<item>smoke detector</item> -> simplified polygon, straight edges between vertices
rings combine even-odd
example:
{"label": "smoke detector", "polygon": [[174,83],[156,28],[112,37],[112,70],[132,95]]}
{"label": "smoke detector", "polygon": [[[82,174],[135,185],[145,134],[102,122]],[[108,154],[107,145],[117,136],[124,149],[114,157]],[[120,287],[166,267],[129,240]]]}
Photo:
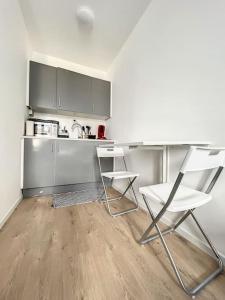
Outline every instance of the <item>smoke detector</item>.
{"label": "smoke detector", "polygon": [[87,27],[93,27],[93,25],[95,17],[94,12],[88,7],[82,6],[77,9],[76,16],[78,21],[80,25],[83,25]]}

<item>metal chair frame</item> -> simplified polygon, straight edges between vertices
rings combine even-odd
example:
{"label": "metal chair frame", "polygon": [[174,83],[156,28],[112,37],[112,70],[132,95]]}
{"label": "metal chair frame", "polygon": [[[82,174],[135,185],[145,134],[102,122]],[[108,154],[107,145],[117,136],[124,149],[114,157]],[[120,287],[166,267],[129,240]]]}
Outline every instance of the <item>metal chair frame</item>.
{"label": "metal chair frame", "polygon": [[[121,196],[115,198],[111,198],[108,196],[106,187],[104,179],[102,175],[102,171],[100,157],[98,157],[98,160],[101,177],[102,182],[103,186],[103,192],[100,198],[101,201],[106,203],[109,214],[113,217],[121,216],[122,215],[135,211],[139,209],[139,205],[138,202],[133,186],[134,181],[136,180],[137,176],[133,177],[133,179],[128,178],[129,183],[128,184],[125,190]],[[135,203],[135,207],[124,210],[117,212],[112,212],[110,205],[110,202],[113,201],[118,200],[122,200],[127,192],[131,187],[132,191],[132,192],[134,196]],[[124,156],[122,156],[123,161],[125,169],[125,171],[128,171],[126,162]],[[113,184],[113,182],[114,178],[111,179],[111,184]],[[105,195],[105,199],[102,199],[102,196]]]}
{"label": "metal chair frame", "polygon": [[[142,195],[147,208],[152,220],[152,222],[146,230],[140,239],[139,243],[143,245],[156,239],[159,237],[167,254],[173,269],[180,284],[186,293],[193,298],[195,298],[195,295],[217,276],[224,271],[224,265],[222,259],[210,240],[206,234],[193,213],[194,209],[187,210],[184,214],[178,221],[175,225],[165,230],[161,231],[157,223],[158,223],[164,214],[174,198],[175,195],[183,178],[184,173],[180,171],[167,201],[163,207],[158,214],[154,216],[153,212],[147,200],[146,199],[145,195]],[[191,216],[210,247],[216,258],[218,262],[218,268],[213,272],[206,277],[203,281],[193,288],[189,288],[185,286],[184,282],[176,265],[169,249],[167,245],[163,236],[169,233],[173,233],[186,219],[189,216]],[[224,167],[220,166],[217,170],[213,178],[207,188],[205,193],[210,193],[218,179]],[[149,235],[154,227],[156,228],[158,234]]]}

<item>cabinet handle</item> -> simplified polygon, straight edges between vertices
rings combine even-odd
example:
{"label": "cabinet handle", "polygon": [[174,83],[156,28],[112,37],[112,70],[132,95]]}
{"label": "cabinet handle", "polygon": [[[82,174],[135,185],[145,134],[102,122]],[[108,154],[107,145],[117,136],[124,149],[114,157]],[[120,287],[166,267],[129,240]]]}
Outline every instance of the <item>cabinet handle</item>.
{"label": "cabinet handle", "polygon": [[51,147],[51,151],[54,152],[54,144],[52,143]]}

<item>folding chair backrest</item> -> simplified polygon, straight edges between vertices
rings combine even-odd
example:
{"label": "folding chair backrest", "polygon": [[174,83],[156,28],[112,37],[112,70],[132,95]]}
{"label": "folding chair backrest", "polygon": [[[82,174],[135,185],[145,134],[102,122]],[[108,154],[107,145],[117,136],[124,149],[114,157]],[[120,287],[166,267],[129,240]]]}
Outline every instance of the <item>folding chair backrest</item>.
{"label": "folding chair backrest", "polygon": [[123,148],[117,147],[112,147],[106,148],[102,147],[101,149],[101,147],[97,147],[97,155],[99,158],[104,157],[124,157],[124,152]]}
{"label": "folding chair backrest", "polygon": [[201,147],[191,147],[186,156],[183,163],[180,171],[183,173],[193,171],[198,171],[217,168],[220,167],[224,167],[225,159],[225,148],[202,147]]}

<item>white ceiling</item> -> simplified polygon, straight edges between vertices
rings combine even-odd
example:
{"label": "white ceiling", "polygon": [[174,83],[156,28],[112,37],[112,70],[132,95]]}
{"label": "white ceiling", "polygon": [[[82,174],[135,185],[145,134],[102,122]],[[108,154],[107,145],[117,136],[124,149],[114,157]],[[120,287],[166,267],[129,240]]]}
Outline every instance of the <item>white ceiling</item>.
{"label": "white ceiling", "polygon": [[[33,50],[42,53],[94,68],[106,71],[118,53],[121,47],[145,10],[150,0],[19,0],[20,2]],[[88,6],[94,11],[95,17],[94,25],[92,30],[84,28],[77,23],[76,16],[76,9],[81,6]]]}

